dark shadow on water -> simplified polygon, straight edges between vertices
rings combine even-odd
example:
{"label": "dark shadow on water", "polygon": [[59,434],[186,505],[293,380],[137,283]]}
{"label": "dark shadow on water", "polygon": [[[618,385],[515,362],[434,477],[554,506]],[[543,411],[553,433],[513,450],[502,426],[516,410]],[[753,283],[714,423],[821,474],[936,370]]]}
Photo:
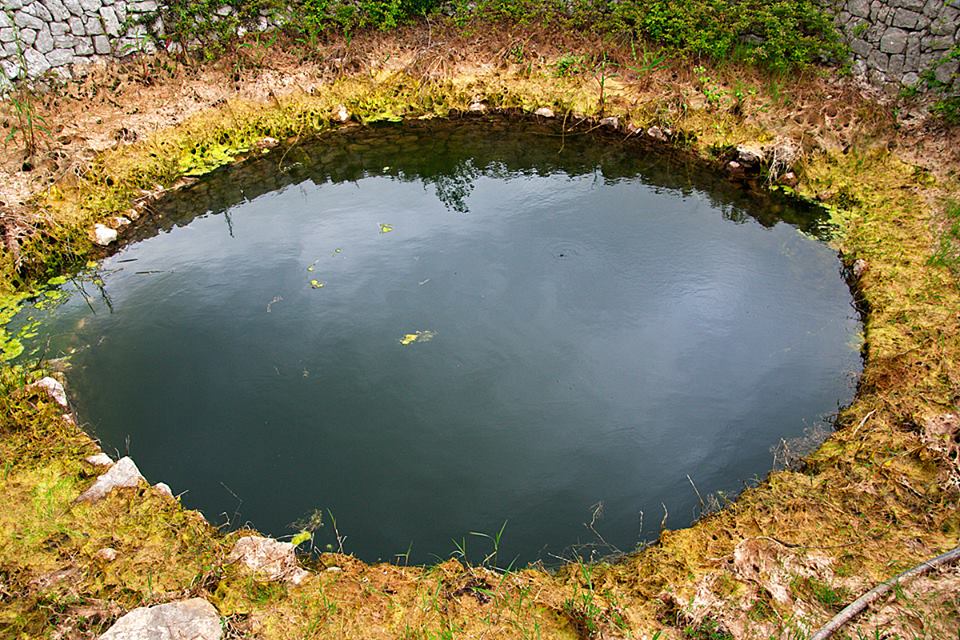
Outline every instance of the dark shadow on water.
{"label": "dark shadow on water", "polygon": [[142,240],[164,229],[184,225],[203,213],[224,213],[237,204],[305,181],[316,184],[350,182],[371,176],[389,176],[402,181],[420,180],[433,188],[436,196],[452,213],[469,214],[468,199],[479,176],[500,177],[563,174],[573,177],[595,174],[597,180],[610,184],[622,180],[638,180],[657,189],[673,190],[686,197],[695,192],[707,193],[711,203],[727,219],[736,223],[752,219],[768,227],[783,221],[819,238],[829,235],[824,210],[765,189],[748,188],[707,167],[705,162],[685,154],[609,131],[579,129],[565,132],[559,122],[476,116],[455,120],[412,121],[364,127],[350,126],[326,133],[318,139],[283,149],[213,173],[191,186],[162,200],[155,209],[164,215],[155,227],[143,224],[131,240]]}

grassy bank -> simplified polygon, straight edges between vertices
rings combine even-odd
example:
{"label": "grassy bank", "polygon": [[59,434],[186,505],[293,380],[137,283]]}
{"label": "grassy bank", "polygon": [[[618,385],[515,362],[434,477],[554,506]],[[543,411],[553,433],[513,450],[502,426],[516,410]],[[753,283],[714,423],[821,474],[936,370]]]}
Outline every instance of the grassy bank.
{"label": "grassy bank", "polygon": [[[857,401],[839,418],[839,429],[814,454],[750,488],[732,504],[688,529],[664,532],[658,544],[614,562],[574,563],[552,574],[535,568],[509,572],[448,561],[431,567],[368,565],[341,554],[322,554],[311,567],[316,574],[299,587],[259,581],[225,560],[237,533],[221,533],[151,488],[121,491],[95,506],[72,502],[98,473],[82,459],[97,448],[48,397],[23,385],[39,373],[6,368],[0,398],[0,492],[9,506],[0,511],[0,636],[89,638],[132,607],[199,595],[215,604],[231,637],[348,638],[801,638],[875,583],[957,544],[960,531],[955,423],[942,417],[955,411],[960,380],[960,291],[955,273],[955,201],[960,200],[954,133],[936,128],[903,130],[889,109],[860,97],[851,87],[810,73],[789,80],[750,67],[716,64],[549,27],[513,24],[476,38],[420,25],[385,38],[372,33],[316,45],[312,63],[283,49],[246,47],[214,65],[185,68],[172,59],[121,69],[112,91],[61,97],[41,105],[48,122],[70,122],[58,135],[67,138],[85,130],[80,166],[64,173],[60,165],[33,184],[16,215],[25,227],[16,256],[8,248],[2,255],[5,293],[19,293],[100,255],[88,237],[91,225],[124,215],[150,225],[151,202],[183,179],[272,146],[267,137],[292,145],[340,124],[341,106],[358,122],[424,117],[457,117],[474,105],[529,113],[547,106],[562,120],[617,116],[623,135],[656,126],[671,131],[667,142],[724,170],[734,145],[792,140],[800,151],[793,167],[799,194],[829,206],[837,231],[834,242],[848,266],[861,259],[856,287],[865,309],[867,360]],[[956,571],[910,583],[847,629],[851,637],[952,637],[958,624]],[[96,556],[106,546],[119,552],[112,562]],[[153,117],[175,102],[182,110]]]}

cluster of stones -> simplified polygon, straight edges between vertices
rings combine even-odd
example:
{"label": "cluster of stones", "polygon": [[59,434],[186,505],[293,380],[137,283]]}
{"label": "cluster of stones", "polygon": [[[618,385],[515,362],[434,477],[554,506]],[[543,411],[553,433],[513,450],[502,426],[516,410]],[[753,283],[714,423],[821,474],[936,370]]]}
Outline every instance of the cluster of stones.
{"label": "cluster of stones", "polygon": [[867,77],[872,84],[914,86],[921,78],[921,74],[930,70],[940,82],[960,87],[957,75],[959,62],[954,60],[941,63],[951,49],[960,43],[960,0],[839,0],[833,8],[836,12],[838,24],[845,35],[856,60],[856,71]]}
{"label": "cluster of stones", "polygon": [[[4,0],[4,10],[0,15],[0,67],[6,79],[13,80],[21,77],[36,78],[51,71],[64,76],[70,76],[72,64],[123,56],[143,51],[152,52],[154,48],[145,21],[156,15],[158,5],[156,0]],[[156,33],[161,31],[162,25],[154,20],[149,30]]]}
{"label": "cluster of stones", "polygon": [[[148,607],[136,608],[122,616],[98,640],[219,640],[223,637],[221,618],[214,606],[202,598],[194,598]],[[284,582],[294,586],[299,585],[313,575],[301,567],[293,544],[255,535],[248,535],[237,539],[227,559],[228,563],[234,564],[250,574],[252,579],[265,582]],[[76,498],[75,503],[94,503],[106,499],[112,492],[134,489],[148,484],[131,458],[123,457],[115,462],[102,451],[85,459],[88,464],[103,471],[89,488]],[[63,383],[52,377],[45,377],[30,385],[37,391],[47,396],[64,410],[69,412],[69,403]],[[119,555],[118,551],[108,546],[95,551],[94,556],[99,563],[115,562]],[[151,489],[172,500],[176,500],[169,486],[158,482]],[[75,424],[73,414],[65,413],[63,419]],[[340,569],[331,566],[327,571]]]}

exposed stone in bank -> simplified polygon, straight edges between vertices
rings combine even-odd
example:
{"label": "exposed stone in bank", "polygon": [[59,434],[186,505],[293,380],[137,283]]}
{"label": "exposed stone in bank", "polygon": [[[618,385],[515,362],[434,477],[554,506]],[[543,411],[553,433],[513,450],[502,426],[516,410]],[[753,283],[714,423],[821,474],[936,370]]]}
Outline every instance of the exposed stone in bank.
{"label": "exposed stone in bank", "polygon": [[144,479],[138,468],[131,458],[123,457],[110,467],[106,473],[97,478],[93,485],[77,498],[77,502],[96,502],[104,498],[113,490],[119,488],[136,488]]}
{"label": "exposed stone in bank", "polygon": [[187,600],[148,607],[137,608],[124,615],[106,632],[100,636],[100,640],[220,640],[222,633],[221,619],[213,605],[201,598],[193,598]]}
{"label": "exposed stone in bank", "polygon": [[255,578],[267,581],[286,581],[296,585],[301,583],[311,574],[300,566],[295,553],[295,548],[293,544],[259,536],[246,536],[239,539],[234,546],[227,561],[240,563],[252,572]]}

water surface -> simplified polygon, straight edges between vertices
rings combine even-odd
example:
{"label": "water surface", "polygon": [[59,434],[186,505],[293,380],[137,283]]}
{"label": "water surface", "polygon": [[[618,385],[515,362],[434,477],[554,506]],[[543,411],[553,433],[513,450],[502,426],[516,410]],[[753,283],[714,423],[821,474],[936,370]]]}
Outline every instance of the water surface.
{"label": "water surface", "polygon": [[469,532],[495,533],[506,520],[500,562],[547,560],[598,539],[584,524],[590,522],[609,544],[627,550],[656,534],[665,504],[673,527],[688,525],[699,508],[688,474],[702,494],[735,491],[770,468],[772,444],[800,434],[850,400],[860,363],[855,341],[859,326],[834,252],[813,238],[819,223],[814,215],[774,198],[752,196],[704,170],[615,139],[565,134],[536,125],[500,122],[407,125],[331,136],[215,175],[172,199],[160,211],[159,226],[141,229],[142,238],[102,264],[102,292],[89,281],[46,321],[55,352],[76,349],[68,381],[80,416],[108,451],[130,452],[150,481],[164,481],[213,521],[247,522],[272,536],[290,535],[296,521],[319,509],[327,523],[317,533],[318,544],[334,543],[331,513],[348,550],[367,560],[390,559],[411,549],[410,562],[448,556],[463,536],[474,559],[490,548],[488,541]]}

